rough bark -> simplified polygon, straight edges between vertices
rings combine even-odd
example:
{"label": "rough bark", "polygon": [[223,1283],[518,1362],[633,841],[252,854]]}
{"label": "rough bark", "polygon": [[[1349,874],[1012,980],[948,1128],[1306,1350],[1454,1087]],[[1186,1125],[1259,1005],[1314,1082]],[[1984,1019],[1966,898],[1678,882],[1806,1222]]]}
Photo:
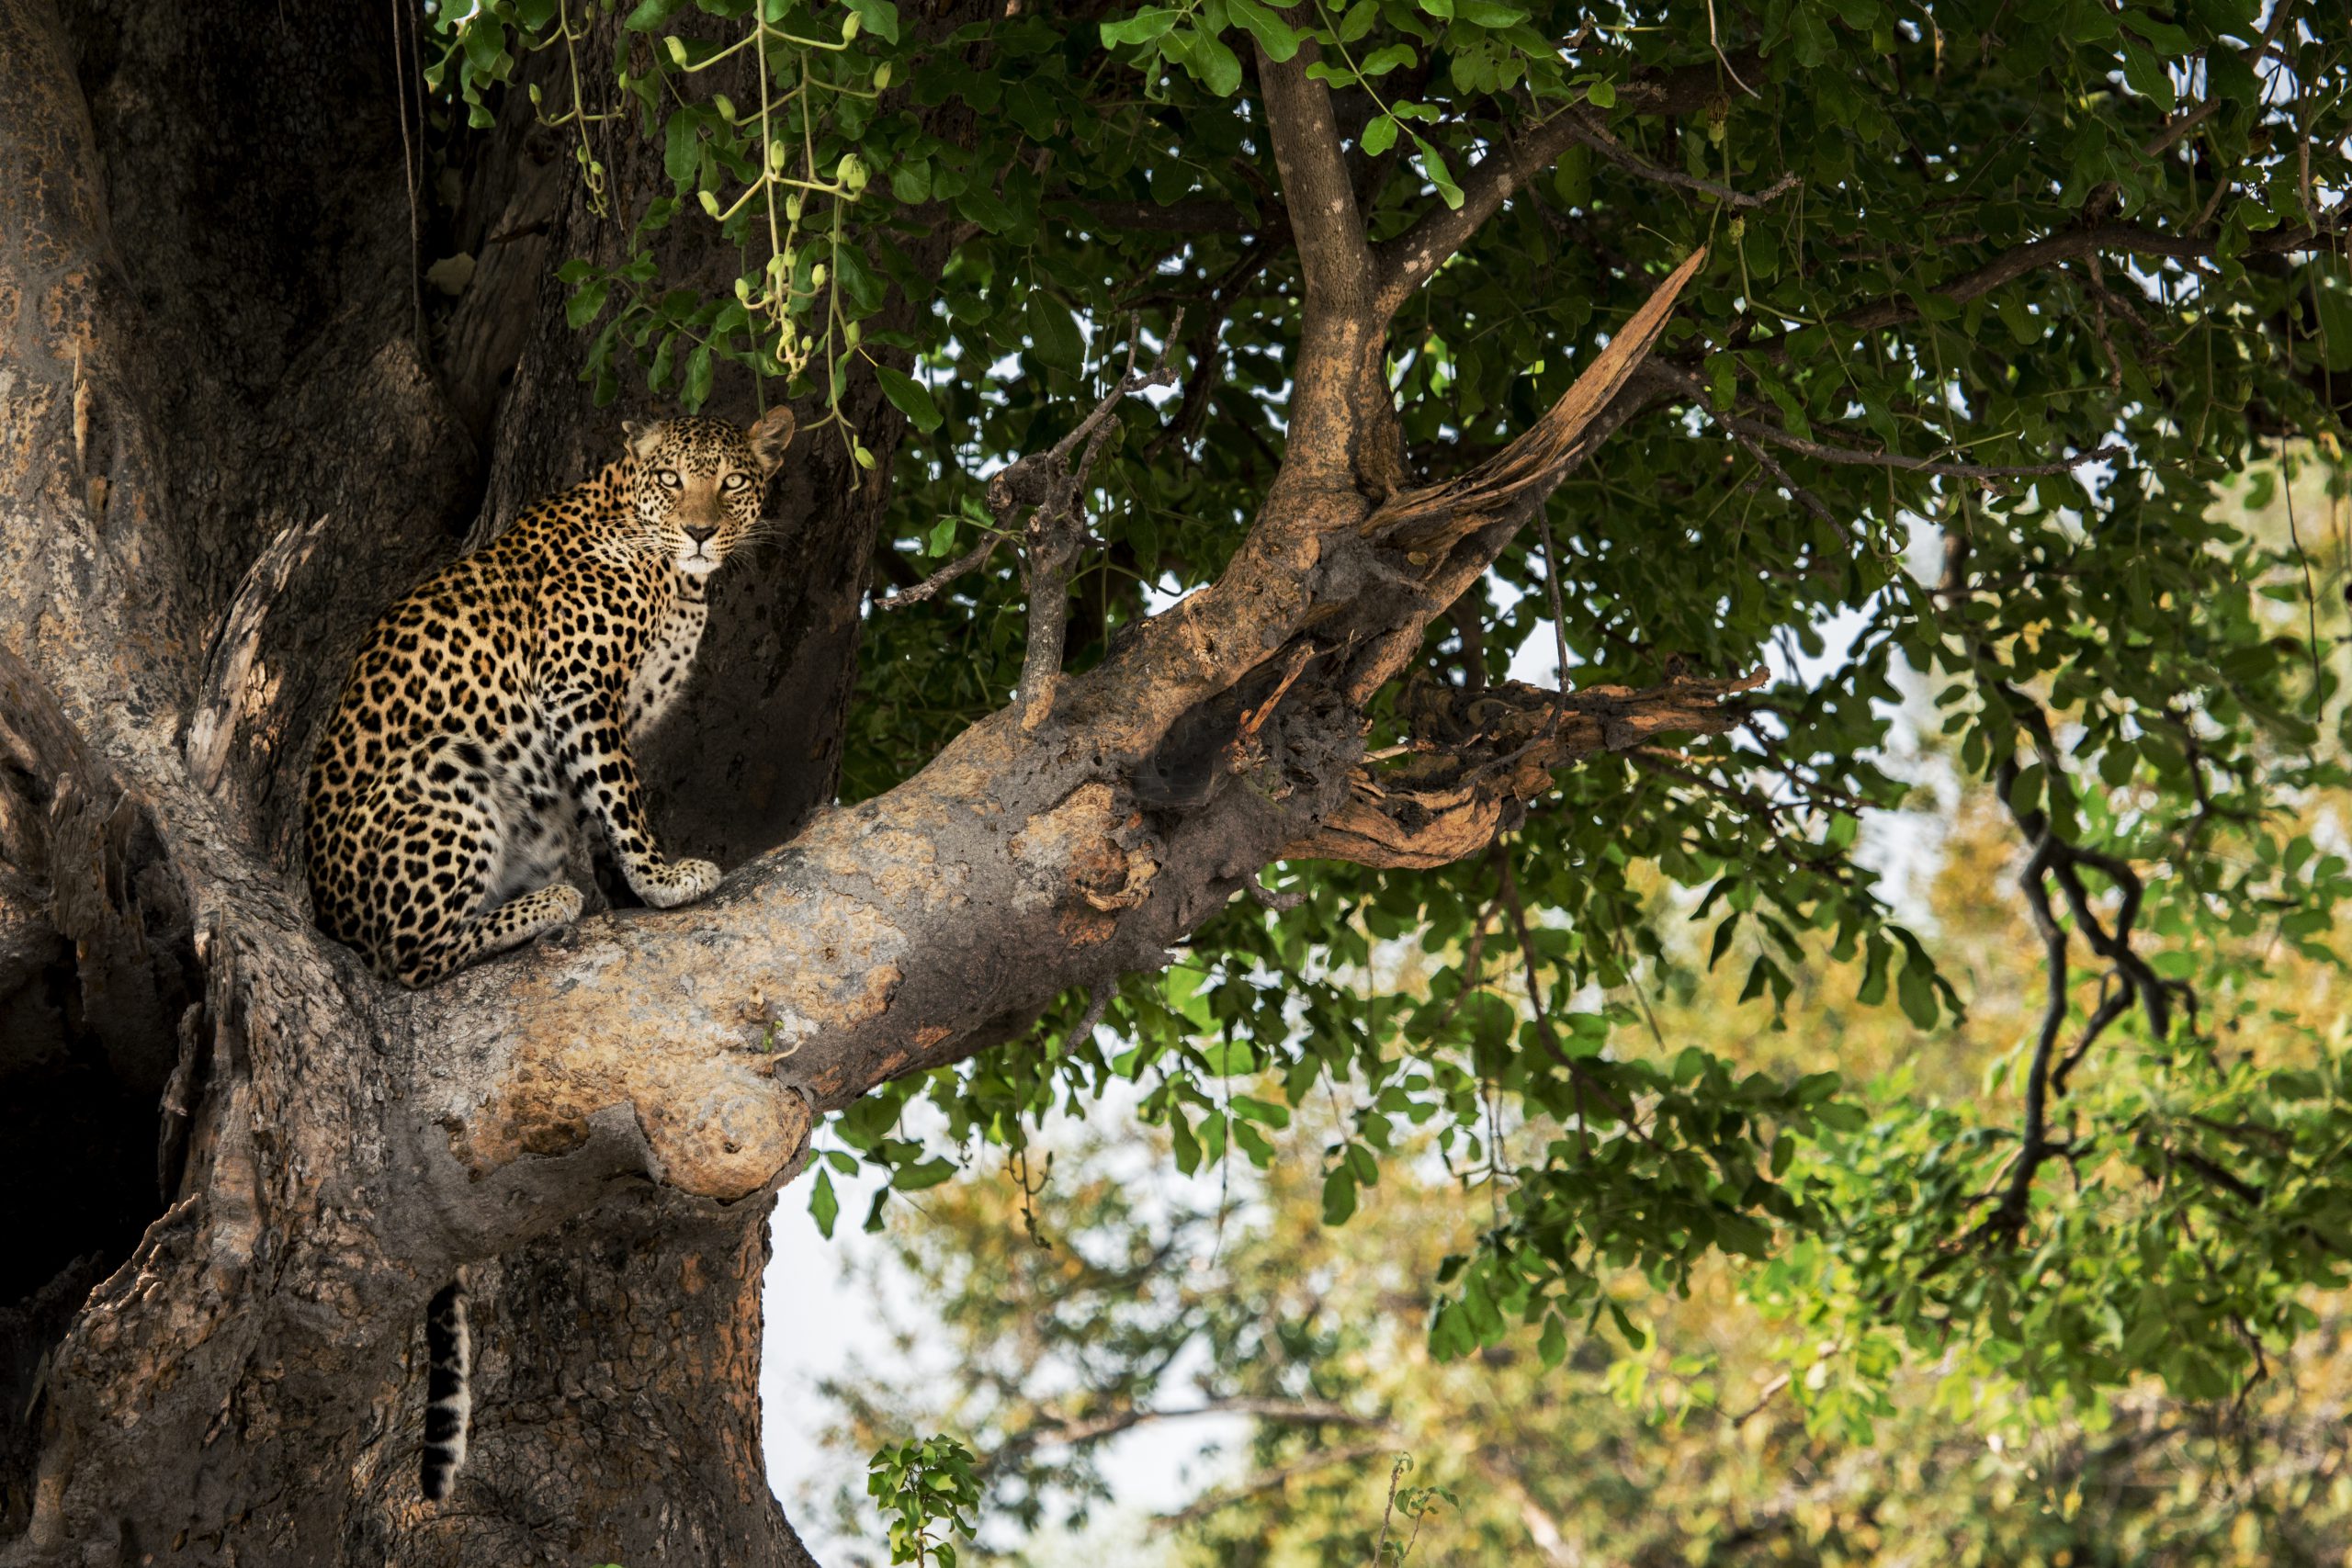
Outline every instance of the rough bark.
{"label": "rough bark", "polygon": [[[830,802],[881,488],[822,448],[796,455],[781,551],[729,569],[695,691],[648,756],[665,837],[732,868],[718,894],[688,909],[597,913],[566,936],[413,995],[391,992],[311,928],[292,845],[308,740],[365,626],[422,571],[602,456],[610,417],[588,410],[548,262],[613,245],[519,116],[480,152],[456,214],[413,215],[413,64],[396,6],[153,7],[119,0],[0,0],[0,1124],[14,1250],[0,1314],[0,1563],[800,1563],[807,1559],[757,1471],[759,1283],[770,1199],[801,1167],[813,1118],[890,1079],[1016,1037],[1064,990],[1144,968],[1286,851],[1427,864],[1432,819],[1467,844],[1572,757],[1713,722],[1702,686],[1450,716],[1454,773],[1364,757],[1363,705],[1570,466],[1631,407],[1616,391],[1651,344],[1686,267],[1528,440],[1448,488],[1408,492],[1380,361],[1388,312],[1318,84],[1260,62],[1308,298],[1287,464],[1227,572],[1035,705],[980,722],[890,795],[845,811]],[[424,1303],[455,1273],[481,1301],[474,1457],[447,1506],[416,1495]],[[481,254],[468,297],[421,311],[414,270],[425,240]],[[888,471],[896,418],[863,386],[849,409]],[[648,177],[638,152],[613,147],[616,186]],[[923,24],[949,30],[979,10],[945,6]]]}

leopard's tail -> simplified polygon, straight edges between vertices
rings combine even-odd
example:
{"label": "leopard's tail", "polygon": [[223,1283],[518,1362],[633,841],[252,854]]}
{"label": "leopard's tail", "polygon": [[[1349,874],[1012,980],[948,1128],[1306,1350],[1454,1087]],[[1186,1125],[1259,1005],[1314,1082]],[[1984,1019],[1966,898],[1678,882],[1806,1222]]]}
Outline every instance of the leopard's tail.
{"label": "leopard's tail", "polygon": [[470,1363],[471,1345],[465,1291],[454,1280],[435,1295],[428,1307],[426,1328],[429,1372],[420,1481],[423,1497],[433,1502],[447,1497],[466,1457],[471,1413]]}

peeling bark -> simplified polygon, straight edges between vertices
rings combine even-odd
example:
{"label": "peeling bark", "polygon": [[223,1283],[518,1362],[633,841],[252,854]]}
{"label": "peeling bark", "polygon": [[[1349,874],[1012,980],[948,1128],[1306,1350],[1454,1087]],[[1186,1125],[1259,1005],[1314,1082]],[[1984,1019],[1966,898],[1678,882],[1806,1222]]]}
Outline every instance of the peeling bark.
{"label": "peeling bark", "polygon": [[[1623,390],[1690,269],[1679,271],[1526,441],[1450,485],[1409,491],[1380,359],[1390,313],[1309,56],[1258,65],[1307,293],[1287,462],[1227,570],[1037,705],[978,723],[897,791],[850,810],[830,807],[896,414],[863,382],[845,410],[881,461],[870,479],[824,446],[794,455],[784,545],[726,573],[696,683],[644,758],[665,843],[733,868],[707,902],[665,913],[623,908],[416,996],[390,990],[311,929],[293,851],[300,774],[351,649],[381,606],[454,550],[599,461],[616,416],[588,409],[548,261],[616,246],[519,111],[492,136],[435,238],[478,256],[469,294],[420,324],[401,34],[389,7],[154,8],[115,0],[0,0],[0,1144],[39,1166],[6,1186],[17,1247],[0,1311],[0,1399],[30,1417],[0,1436],[0,1563],[805,1563],[757,1468],[759,1284],[771,1197],[802,1168],[814,1119],[888,1081],[1014,1039],[1063,992],[1148,969],[1279,856],[1317,852],[1399,866],[1476,851],[1557,765],[1674,730],[1720,729],[1728,682],[1568,697],[1514,690],[1422,704],[1430,750],[1366,758],[1364,706],[1566,470],[1636,406]],[[474,1455],[447,1506],[417,1495],[424,1302],[459,1274],[479,1303]],[[616,186],[653,178],[649,152],[615,149]],[[949,31],[982,9],[949,4],[922,25]]]}

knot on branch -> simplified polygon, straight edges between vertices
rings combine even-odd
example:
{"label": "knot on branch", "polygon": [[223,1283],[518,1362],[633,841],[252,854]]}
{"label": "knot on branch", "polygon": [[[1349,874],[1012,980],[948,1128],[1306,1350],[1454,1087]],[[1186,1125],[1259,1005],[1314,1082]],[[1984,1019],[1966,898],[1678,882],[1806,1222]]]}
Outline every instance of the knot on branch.
{"label": "knot on branch", "polygon": [[1480,852],[1522,807],[1552,787],[1552,770],[1596,753],[1628,751],[1665,734],[1724,734],[1744,716],[1741,706],[1729,699],[1764,684],[1769,672],[1761,667],[1745,676],[1723,679],[1681,676],[1643,691],[1608,685],[1566,694],[1516,682],[1476,692],[1417,681],[1403,695],[1399,710],[1415,733],[1413,740],[1371,754],[1351,772],[1347,797],[1313,832],[1284,849],[1284,858],[1332,858],[1381,868],[1429,869]]}

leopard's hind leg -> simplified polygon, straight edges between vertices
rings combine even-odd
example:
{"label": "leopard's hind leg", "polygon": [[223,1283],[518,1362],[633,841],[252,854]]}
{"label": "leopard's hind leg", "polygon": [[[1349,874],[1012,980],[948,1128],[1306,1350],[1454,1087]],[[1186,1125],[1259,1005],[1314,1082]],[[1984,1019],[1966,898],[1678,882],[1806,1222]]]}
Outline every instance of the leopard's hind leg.
{"label": "leopard's hind leg", "polygon": [[370,848],[379,863],[359,880],[376,892],[371,948],[379,970],[406,987],[426,986],[469,962],[514,947],[578,918],[582,903],[579,890],[558,881],[506,898],[517,872],[517,840],[528,840],[522,860],[537,860],[538,824],[519,818],[509,792],[494,787],[477,746],[453,741],[438,750],[408,784],[381,803]]}
{"label": "leopard's hind leg", "polygon": [[426,985],[474,960],[524,944],[544,932],[571,924],[580,915],[583,901],[580,889],[560,881],[523,895],[483,913],[468,918],[447,928],[438,942],[420,951],[407,970],[396,971],[393,977],[413,987]]}

